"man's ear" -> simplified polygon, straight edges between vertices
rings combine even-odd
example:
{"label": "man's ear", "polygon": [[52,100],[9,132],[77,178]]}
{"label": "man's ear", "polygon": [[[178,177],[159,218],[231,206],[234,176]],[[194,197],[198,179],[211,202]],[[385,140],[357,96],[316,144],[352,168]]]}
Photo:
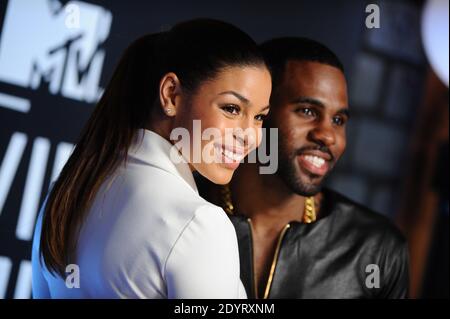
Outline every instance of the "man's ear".
{"label": "man's ear", "polygon": [[181,84],[179,79],[175,73],[169,72],[163,76],[160,82],[159,91],[160,104],[164,113],[168,116],[175,116],[177,112],[177,108],[179,107],[181,90]]}

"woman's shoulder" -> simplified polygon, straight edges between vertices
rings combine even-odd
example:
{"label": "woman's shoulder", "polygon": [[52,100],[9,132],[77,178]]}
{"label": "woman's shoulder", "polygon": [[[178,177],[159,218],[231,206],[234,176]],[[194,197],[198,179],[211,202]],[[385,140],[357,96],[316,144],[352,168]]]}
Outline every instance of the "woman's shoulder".
{"label": "woman's shoulder", "polygon": [[215,205],[209,202],[200,195],[197,189],[178,176],[163,172],[157,171],[152,179],[138,178],[128,179],[125,183],[125,192],[129,194],[128,200],[143,208],[148,213],[150,210],[156,213],[161,213],[166,216],[179,217],[186,220],[191,218],[195,215],[204,216],[206,211],[210,212],[214,211],[224,218],[226,216],[221,207]]}
{"label": "woman's shoulder", "polygon": [[136,205],[148,211],[148,208],[157,208],[163,205],[165,210],[168,208],[164,206],[177,207],[175,206],[185,207],[191,210],[196,206],[203,205],[204,203],[201,198],[193,187],[181,177],[156,167],[140,165],[140,166],[135,165],[123,170],[113,177],[110,183],[104,183],[110,186],[105,188],[105,192],[110,194],[115,192],[120,196],[125,195],[125,201]]}
{"label": "woman's shoulder", "polygon": [[204,204],[197,206],[194,213],[192,220],[203,223],[207,226],[214,228],[218,231],[224,230],[228,231],[231,230],[234,234],[234,229],[231,222],[229,218],[222,208],[206,201],[207,200],[203,200]]}
{"label": "woman's shoulder", "polygon": [[142,176],[118,176],[105,191],[106,199],[100,201],[103,211],[110,213],[115,221],[115,229],[134,229],[134,235],[150,244],[154,243],[155,238],[159,238],[158,242],[164,241],[170,246],[180,235],[186,229],[192,227],[214,229],[218,232],[225,232],[229,233],[233,230],[232,225],[222,208],[211,203],[200,196],[198,192],[181,178],[172,174],[156,170],[149,179],[150,175]]}
{"label": "woman's shoulder", "polygon": [[[101,260],[100,265],[107,265],[108,273],[123,272],[135,272],[139,273],[154,269],[156,273],[161,270],[169,255],[182,247],[187,251],[191,252],[201,248],[200,243],[206,242],[216,246],[221,244],[220,238],[231,240],[232,249],[237,249],[233,227],[222,209],[208,202],[187,186],[168,187],[171,185],[152,183],[130,182],[120,177],[112,181],[108,188],[98,197],[84,226],[79,242],[80,254],[84,256],[98,256]],[[173,179],[177,183],[184,183]],[[96,247],[101,248],[99,252]],[[92,246],[93,241],[96,245]]]}
{"label": "woman's shoulder", "polygon": [[[186,262],[194,269],[201,269],[206,265],[210,265],[218,271],[225,264],[234,269],[233,267],[239,268],[238,246],[236,233],[230,220],[221,208],[209,203],[197,207],[190,218],[178,234],[170,249],[164,264],[165,266],[164,273],[171,272],[176,272],[182,267],[186,267]],[[193,275],[196,272],[192,271]]]}

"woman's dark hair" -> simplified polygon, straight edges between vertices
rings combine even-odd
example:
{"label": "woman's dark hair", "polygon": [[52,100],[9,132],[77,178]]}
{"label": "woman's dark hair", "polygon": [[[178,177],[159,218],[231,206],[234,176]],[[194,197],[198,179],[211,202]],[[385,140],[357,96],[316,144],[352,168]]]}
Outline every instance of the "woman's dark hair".
{"label": "woman's dark hair", "polygon": [[219,21],[207,19],[197,19],[177,24],[170,31],[146,35],[132,43],[125,51],[104,93],[83,130],[76,146],[49,194],[44,211],[40,243],[43,260],[49,271],[57,273],[64,277],[66,267],[74,256],[78,233],[83,221],[84,214],[89,208],[97,192],[102,184],[126,158],[128,149],[131,145],[137,129],[144,128],[149,123],[153,108],[159,105],[158,93],[159,83],[165,73],[174,72],[178,77],[184,91],[194,93],[201,83],[216,76],[224,68],[234,66],[265,66],[264,59],[256,43],[245,33],[232,25]]}

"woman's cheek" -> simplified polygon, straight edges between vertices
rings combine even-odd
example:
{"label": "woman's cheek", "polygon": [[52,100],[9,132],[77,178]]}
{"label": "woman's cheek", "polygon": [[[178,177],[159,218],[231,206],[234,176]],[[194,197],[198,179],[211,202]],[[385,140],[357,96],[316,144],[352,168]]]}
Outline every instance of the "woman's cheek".
{"label": "woman's cheek", "polygon": [[262,141],[262,128],[260,127],[256,129],[256,145],[252,148],[256,148],[259,147]]}

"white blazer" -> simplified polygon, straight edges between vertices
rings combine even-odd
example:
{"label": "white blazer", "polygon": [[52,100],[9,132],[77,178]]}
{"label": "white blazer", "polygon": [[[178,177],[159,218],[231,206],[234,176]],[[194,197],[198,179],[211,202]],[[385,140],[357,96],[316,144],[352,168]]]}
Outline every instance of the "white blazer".
{"label": "white blazer", "polygon": [[112,177],[104,182],[87,214],[79,235],[74,263],[79,267],[79,289],[73,276],[77,272],[72,268],[67,268],[71,277],[66,286],[66,280],[49,272],[39,257],[39,244],[42,216],[42,209],[37,221],[32,250],[32,285],[34,298],[247,298],[240,278],[238,246],[234,228],[223,210],[200,197],[191,171],[187,163],[175,164],[169,157],[171,143],[154,132],[142,129],[138,131],[137,140],[129,151],[127,164],[119,167]]}

